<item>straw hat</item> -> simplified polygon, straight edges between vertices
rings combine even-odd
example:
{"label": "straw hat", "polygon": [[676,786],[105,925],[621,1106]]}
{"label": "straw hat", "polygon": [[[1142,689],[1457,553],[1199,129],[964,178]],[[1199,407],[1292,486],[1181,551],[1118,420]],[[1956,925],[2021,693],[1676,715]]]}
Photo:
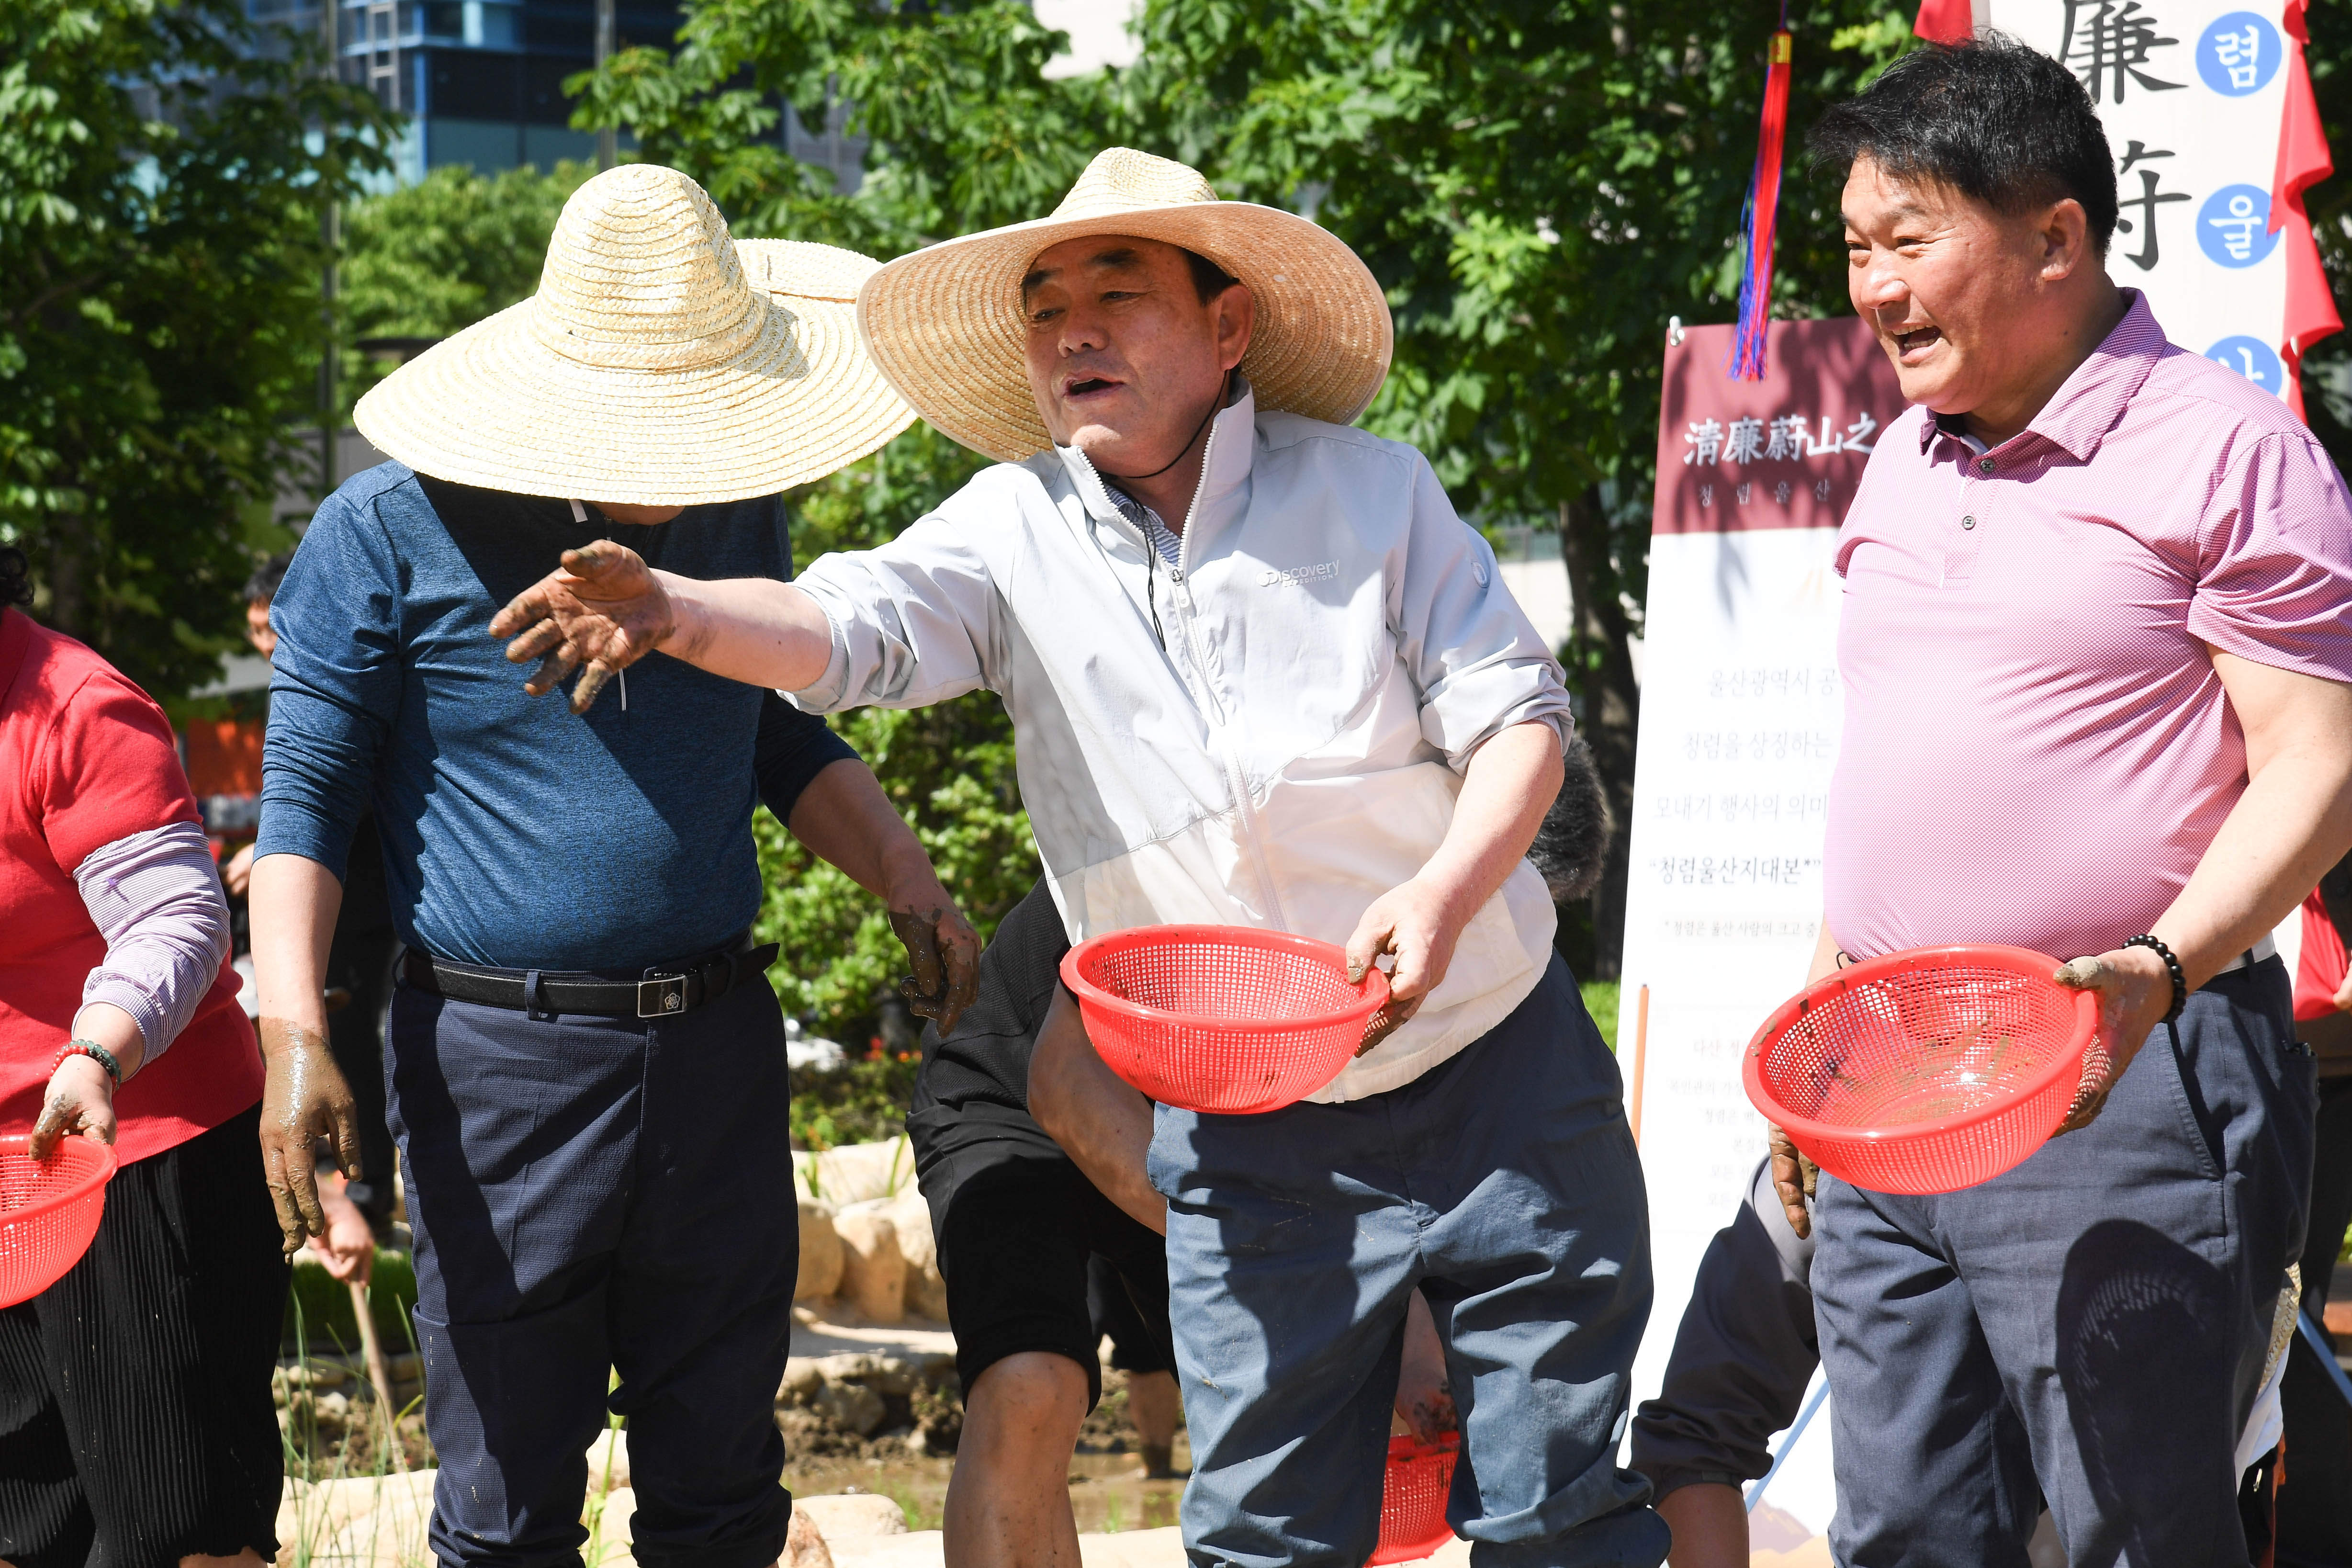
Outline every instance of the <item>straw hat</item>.
{"label": "straw hat", "polygon": [[913,419],[864,353],[855,330],[855,294],[877,263],[836,247],[789,242],[733,242],[719,210],[695,181],[670,168],[635,163],[604,172],[574,192],[556,226],[536,295],[446,340],[399,368],[360,400],[353,421],[376,447],[426,475],[497,490],[629,504],[688,505],[761,497],[816,479],[877,448]]}
{"label": "straw hat", "polygon": [[1363,262],[1344,243],[1312,222],[1279,208],[1220,200],[1201,174],[1179,163],[1123,147],[1098,153],[1052,216],[952,239],[891,261],[867,280],[858,298],[858,322],[868,351],[885,376],[926,420],[956,441],[1001,460],[1020,461],[1051,444],[1026,379],[1021,280],[1039,254],[1064,240],[1097,235],[1143,237],[1185,247],[1214,261],[1252,290],[1257,306],[1252,346],[1241,363],[1261,409],[1291,411],[1340,425],[1353,422],[1377,392],[1390,365],[1393,332],[1385,297]]}

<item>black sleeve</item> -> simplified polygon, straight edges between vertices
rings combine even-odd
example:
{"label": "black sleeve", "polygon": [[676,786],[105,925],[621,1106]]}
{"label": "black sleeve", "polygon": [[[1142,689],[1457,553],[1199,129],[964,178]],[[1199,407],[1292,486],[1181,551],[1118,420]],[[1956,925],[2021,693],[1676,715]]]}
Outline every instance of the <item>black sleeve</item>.
{"label": "black sleeve", "polygon": [[1683,1485],[1706,1481],[1735,1485],[1759,1478],[1769,1468],[1769,1438],[1793,1423],[1819,1359],[1810,1287],[1802,1269],[1811,1253],[1789,1235],[1796,1258],[1786,1258],[1767,1226],[1777,1220],[1758,1212],[1757,1187],[1772,1202],[1767,1178],[1755,1182],[1730,1226],[1717,1234],[1703,1258],[1657,1398],[1643,1404],[1632,1425],[1632,1468],[1650,1477],[1660,1497]]}
{"label": "black sleeve", "polygon": [[787,823],[802,792],[821,770],[838,761],[858,759],[857,751],[829,730],[821,718],[800,711],[770,690],[763,694],[755,742],[755,774],[762,801],[781,822]]}

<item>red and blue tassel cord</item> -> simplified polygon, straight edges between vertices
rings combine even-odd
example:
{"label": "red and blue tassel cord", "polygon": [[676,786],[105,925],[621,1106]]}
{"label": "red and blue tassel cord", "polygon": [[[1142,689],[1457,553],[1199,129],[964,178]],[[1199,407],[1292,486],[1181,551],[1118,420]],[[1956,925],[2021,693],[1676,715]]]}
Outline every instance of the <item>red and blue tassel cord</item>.
{"label": "red and blue tassel cord", "polygon": [[1769,311],[1777,214],[1781,181],[1790,89],[1792,42],[1783,2],[1780,27],[1770,37],[1757,158],[1743,210],[1741,226],[1746,250],[1729,373],[1734,378],[1761,381],[1766,374],[1768,319]]}

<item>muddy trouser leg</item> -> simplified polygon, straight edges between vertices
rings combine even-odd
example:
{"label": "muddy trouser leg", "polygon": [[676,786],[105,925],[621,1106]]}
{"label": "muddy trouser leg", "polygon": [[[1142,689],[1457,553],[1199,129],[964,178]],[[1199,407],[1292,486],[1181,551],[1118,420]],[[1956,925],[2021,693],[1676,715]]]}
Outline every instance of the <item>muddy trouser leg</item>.
{"label": "muddy trouser leg", "polygon": [[1812,1276],[1822,1358],[1830,1384],[1839,1500],[1832,1551],[1853,1568],[2021,1568],[2042,1496],[2074,1563],[2147,1565],[2245,1562],[2233,1449],[2261,1381],[2276,1298],[2303,1242],[2312,1151],[2314,1071],[2309,1051],[2294,1043],[2284,967],[2274,960],[2220,977],[2194,994],[2179,1024],[2156,1029],[2091,1127],[2053,1141],[2011,1172],[1970,1190],[1931,1197],[1864,1192],[1824,1176]]}
{"label": "muddy trouser leg", "polygon": [[1181,1510],[1188,1554],[1196,1565],[1360,1564],[1376,1543],[1383,1459],[1411,1289],[1426,1287],[1466,1437],[1447,1517],[1471,1541],[1476,1567],[1659,1563],[1668,1531],[1645,1504],[1647,1483],[1614,1463],[1627,1409],[1629,1373],[1651,1299],[1645,1202],[1614,1064],[1557,960],[1535,992],[1487,1036],[1402,1089],[1344,1105],[1303,1104],[1253,1118],[1159,1110],[1150,1163],[1153,1184],[1170,1198],[1170,1311],[1195,1467]]}

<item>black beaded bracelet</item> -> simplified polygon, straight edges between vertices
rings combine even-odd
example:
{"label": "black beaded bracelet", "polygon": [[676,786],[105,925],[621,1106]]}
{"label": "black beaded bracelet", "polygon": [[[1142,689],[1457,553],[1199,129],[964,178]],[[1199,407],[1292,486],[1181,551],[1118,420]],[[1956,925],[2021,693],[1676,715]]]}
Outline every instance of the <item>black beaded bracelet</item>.
{"label": "black beaded bracelet", "polygon": [[2176,1022],[2185,1008],[2189,989],[2182,966],[2168,946],[2160,939],[2152,934],[2144,933],[2126,939],[2122,947],[2145,947],[2156,952],[2163,961],[2170,975],[2172,985],[2172,1000],[2161,1022],[2167,1024]]}

